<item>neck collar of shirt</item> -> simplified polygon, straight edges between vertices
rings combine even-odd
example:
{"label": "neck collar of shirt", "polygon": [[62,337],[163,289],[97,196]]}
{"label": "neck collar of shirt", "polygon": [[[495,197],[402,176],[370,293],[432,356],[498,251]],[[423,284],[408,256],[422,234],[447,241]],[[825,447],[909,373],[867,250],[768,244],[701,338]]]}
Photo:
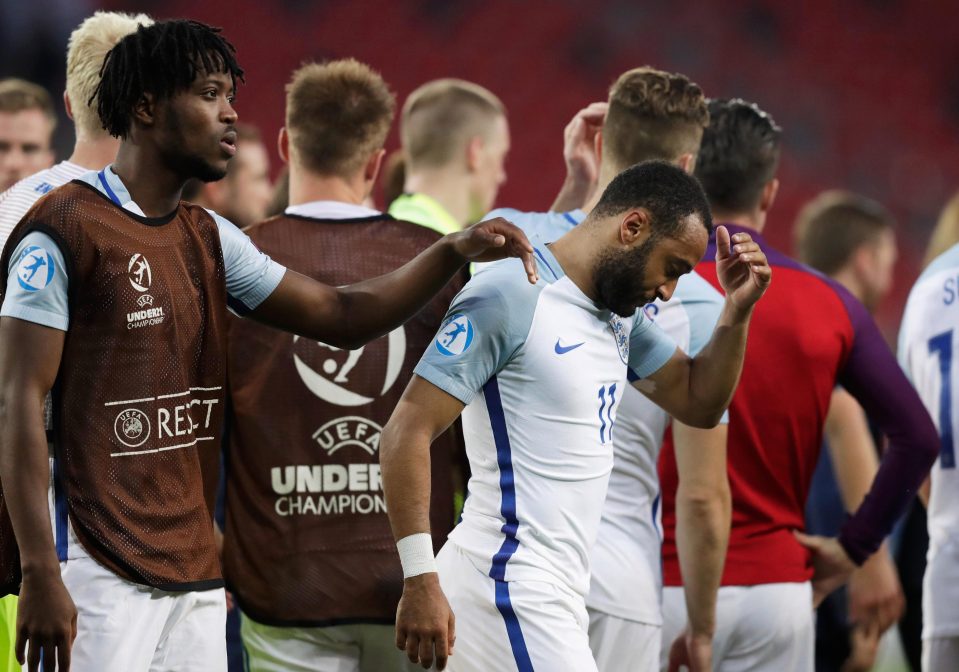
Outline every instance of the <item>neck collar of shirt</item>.
{"label": "neck collar of shirt", "polygon": [[574,226],[577,226],[583,222],[587,215],[582,209],[576,209],[562,213],[562,216]]}
{"label": "neck collar of shirt", "polygon": [[531,243],[534,249],[534,256],[539,274],[552,283],[566,276],[564,271],[544,240],[538,236],[534,235],[529,237]]}
{"label": "neck collar of shirt", "polygon": [[285,209],[285,214],[318,219],[355,219],[382,216],[382,212],[364,206],[340,201],[318,200],[290,206]]}
{"label": "neck collar of shirt", "polygon": [[137,215],[143,217],[147,216],[133,199],[131,195],[121,179],[114,171],[111,164],[100,171],[93,174],[97,177],[93,183],[99,190],[107,195],[116,205]]}

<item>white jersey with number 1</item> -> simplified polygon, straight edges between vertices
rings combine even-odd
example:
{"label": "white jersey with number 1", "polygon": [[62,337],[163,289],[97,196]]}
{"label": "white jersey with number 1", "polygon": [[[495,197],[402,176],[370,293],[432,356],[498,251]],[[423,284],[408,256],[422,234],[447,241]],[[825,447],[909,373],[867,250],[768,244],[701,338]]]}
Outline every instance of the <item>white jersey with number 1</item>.
{"label": "white jersey with number 1", "polygon": [[933,261],[922,274],[910,293],[904,314],[899,339],[899,361],[918,392],[938,428],[941,439],[941,453],[931,472],[932,488],[928,511],[930,544],[923,590],[923,639],[959,636],[959,470],[956,463],[956,441],[959,418],[959,286],[959,244]]}

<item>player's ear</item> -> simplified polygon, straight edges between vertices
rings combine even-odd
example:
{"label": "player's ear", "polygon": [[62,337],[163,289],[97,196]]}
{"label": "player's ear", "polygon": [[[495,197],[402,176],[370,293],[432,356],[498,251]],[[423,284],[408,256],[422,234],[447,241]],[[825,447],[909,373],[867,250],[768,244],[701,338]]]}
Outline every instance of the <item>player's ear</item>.
{"label": "player's ear", "polygon": [[622,217],[620,225],[620,241],[627,246],[631,247],[638,243],[644,242],[649,236],[651,232],[651,228],[650,213],[644,207],[628,210]]}
{"label": "player's ear", "polygon": [[386,151],[385,149],[381,148],[369,156],[364,169],[364,180],[371,184],[375,184],[377,178],[379,174]]}
{"label": "player's ear", "polygon": [[75,120],[72,112],[72,106],[69,95],[65,90],[63,94],[63,99],[66,112],[67,115],[70,120]]}
{"label": "player's ear", "polygon": [[597,158],[597,162],[601,163],[603,155],[603,133],[601,129],[594,135],[594,150]]}
{"label": "player's ear", "polygon": [[768,212],[772,206],[778,193],[779,185],[779,181],[777,178],[773,178],[764,186],[760,203],[760,210],[763,212]]}
{"label": "player's ear", "polygon": [[279,155],[284,163],[288,164],[290,163],[289,152],[289,136],[286,127],[284,126],[280,128],[277,140],[277,147]]}
{"label": "player's ear", "polygon": [[469,172],[473,172],[477,170],[481,164],[482,154],[484,146],[484,140],[479,136],[473,136],[468,142],[466,146],[466,156],[467,168]]}
{"label": "player's ear", "polygon": [[144,126],[150,127],[154,125],[156,117],[156,113],[157,101],[153,94],[145,92],[138,102],[134,105],[133,114],[134,120]]}
{"label": "player's ear", "polygon": [[684,153],[678,158],[677,164],[682,170],[688,174],[692,174],[695,166],[695,155],[691,153]]}

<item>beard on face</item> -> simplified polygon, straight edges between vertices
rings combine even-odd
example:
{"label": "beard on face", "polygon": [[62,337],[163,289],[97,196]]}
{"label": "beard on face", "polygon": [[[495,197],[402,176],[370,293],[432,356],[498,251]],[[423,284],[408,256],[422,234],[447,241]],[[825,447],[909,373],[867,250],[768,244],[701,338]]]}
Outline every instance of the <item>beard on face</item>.
{"label": "beard on face", "polygon": [[654,233],[640,246],[633,250],[622,251],[609,249],[602,254],[594,266],[593,272],[594,282],[599,302],[614,313],[622,317],[631,317],[639,307],[655,299],[655,295],[644,295],[642,288],[645,279],[647,263],[658,238]]}

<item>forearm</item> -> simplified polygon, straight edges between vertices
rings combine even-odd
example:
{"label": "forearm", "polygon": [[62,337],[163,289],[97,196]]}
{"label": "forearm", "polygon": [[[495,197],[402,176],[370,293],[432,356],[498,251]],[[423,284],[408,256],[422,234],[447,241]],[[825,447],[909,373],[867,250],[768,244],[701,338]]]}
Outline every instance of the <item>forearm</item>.
{"label": "forearm", "polygon": [[[731,401],[741,374],[747,339],[751,310],[739,310],[727,298],[711,339],[695,358],[691,360],[689,378],[689,407],[705,418],[711,419],[713,425],[717,423]],[[682,418],[678,418],[689,424],[694,424]]]}
{"label": "forearm", "polygon": [[676,528],[677,547],[683,582],[690,632],[695,635],[713,636],[715,629],[715,615],[717,594],[721,581],[730,529],[731,511],[731,499],[727,481],[713,489],[691,491],[680,484],[676,500],[677,523]]}
{"label": "forearm", "polygon": [[[918,492],[939,452],[939,438],[934,425],[924,405],[896,362],[875,325],[867,316],[857,317],[856,339],[839,381],[848,392],[854,396],[869,417],[875,420],[888,439],[888,444],[869,492],[851,518],[844,524],[838,541],[855,564],[861,564],[877,549]],[[852,304],[850,314],[865,313],[862,308]]]}
{"label": "forearm", "polygon": [[383,485],[388,514],[396,542],[412,534],[430,533],[431,464],[430,449],[432,438],[429,433],[397,418],[395,414],[382,432],[380,447],[380,461]]}
{"label": "forearm", "polygon": [[7,391],[0,400],[0,478],[3,484],[3,495],[20,552],[21,564],[24,575],[34,572],[59,572],[59,567],[51,525],[48,503],[48,488],[50,480],[49,458],[45,431],[43,425],[42,402],[27,394]]}
{"label": "forearm", "polygon": [[921,485],[937,455],[937,444],[934,427],[923,427],[921,422],[915,428],[914,436],[892,439],[869,491],[852,517],[844,524],[839,536],[839,541],[851,559],[857,564],[861,564],[877,550],[898,519],[905,511],[910,501],[916,496]]}
{"label": "forearm", "polygon": [[825,432],[831,460],[846,511],[856,511],[869,489],[878,468],[878,456],[864,414],[855,399],[844,390],[838,389],[833,393],[826,421]]}
{"label": "forearm", "polygon": [[[452,234],[438,241],[405,265],[387,274],[337,289],[340,318],[337,323],[335,340],[341,341],[341,347],[357,348],[391,331],[406,322],[428,303],[464,265],[466,259],[455,252],[451,239]],[[324,318],[315,326],[325,334],[329,331],[329,322]],[[310,336],[322,340],[319,336]]]}

